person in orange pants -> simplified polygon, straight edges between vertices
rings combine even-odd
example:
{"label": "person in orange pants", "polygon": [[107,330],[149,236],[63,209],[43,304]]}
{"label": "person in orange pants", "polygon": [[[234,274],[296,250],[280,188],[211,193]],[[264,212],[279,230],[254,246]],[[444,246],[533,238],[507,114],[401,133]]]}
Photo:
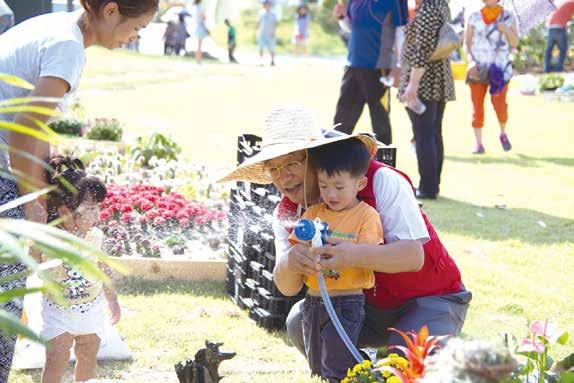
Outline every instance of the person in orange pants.
{"label": "person in orange pants", "polygon": [[509,82],[513,74],[510,52],[519,43],[517,24],[514,16],[500,5],[498,0],[483,0],[484,6],[481,10],[471,14],[466,26],[465,38],[469,68],[467,80],[470,87],[473,106],[472,126],[475,134],[476,144],[473,154],[483,154],[485,150],[482,139],[482,129],[484,122],[484,100],[487,90],[490,90],[491,100],[498,118],[500,129],[499,139],[504,150],[509,151],[512,147],[506,133],[506,125],[508,118],[508,106],[506,102],[506,96]]}
{"label": "person in orange pants", "polygon": [[[474,129],[476,141],[476,147],[473,153],[478,154],[484,153],[484,147],[482,143],[482,129],[484,125],[484,101],[488,90],[489,84],[485,84],[478,82],[469,82],[473,107],[472,126]],[[504,150],[508,152],[511,148],[511,144],[506,135],[506,124],[508,120],[508,105],[506,101],[506,97],[508,88],[508,83],[499,94],[491,95],[491,101],[498,119],[500,130],[500,139]]]}

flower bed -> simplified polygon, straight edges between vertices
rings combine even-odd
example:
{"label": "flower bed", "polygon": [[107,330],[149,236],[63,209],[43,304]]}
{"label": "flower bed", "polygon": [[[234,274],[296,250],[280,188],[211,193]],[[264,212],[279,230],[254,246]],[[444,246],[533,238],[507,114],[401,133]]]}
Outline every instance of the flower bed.
{"label": "flower bed", "polygon": [[171,257],[192,256],[200,258],[222,258],[224,241],[226,230],[226,214],[222,209],[208,208],[203,204],[189,201],[179,193],[166,191],[164,187],[144,185],[123,186],[112,184],[108,186],[108,195],[101,205],[100,226],[106,235],[105,249],[109,255],[116,256]]}

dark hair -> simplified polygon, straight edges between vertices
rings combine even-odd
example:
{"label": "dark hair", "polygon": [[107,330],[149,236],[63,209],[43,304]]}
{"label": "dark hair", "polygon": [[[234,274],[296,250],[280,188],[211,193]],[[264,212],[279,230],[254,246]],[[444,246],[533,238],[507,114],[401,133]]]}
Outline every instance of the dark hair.
{"label": "dark hair", "polygon": [[309,150],[310,161],[317,170],[326,172],[330,177],[337,173],[344,172],[348,172],[354,177],[361,177],[365,175],[368,169],[371,157],[369,151],[362,141],[357,138],[352,138],[320,146]]}
{"label": "dark hair", "polygon": [[109,3],[116,3],[118,6],[119,12],[122,16],[130,18],[136,18],[148,13],[157,12],[159,0],[80,0],[82,7],[92,16],[98,17],[101,9]]}
{"label": "dark hair", "polygon": [[201,0],[194,0],[194,5],[200,4],[201,2]]}
{"label": "dark hair", "polygon": [[83,202],[90,197],[98,203],[103,201],[107,194],[106,186],[97,177],[89,176],[85,173],[85,167],[83,163],[80,159],[62,155],[55,155],[49,161],[49,165],[51,169],[47,172],[47,183],[57,187],[47,195],[48,222],[58,218],[58,208],[64,206],[73,212]]}

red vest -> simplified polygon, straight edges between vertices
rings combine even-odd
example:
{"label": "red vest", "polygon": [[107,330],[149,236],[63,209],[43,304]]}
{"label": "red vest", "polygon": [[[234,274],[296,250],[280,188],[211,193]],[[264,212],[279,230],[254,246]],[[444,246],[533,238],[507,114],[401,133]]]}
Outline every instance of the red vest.
{"label": "red vest", "polygon": [[[458,292],[462,287],[461,275],[456,264],[442,244],[434,228],[425,213],[420,210],[429,234],[430,240],[423,245],[424,253],[424,264],[421,270],[417,272],[389,273],[375,272],[375,287],[365,291],[366,302],[374,306],[385,309],[391,309],[396,308],[413,298],[425,296],[446,294]],[[367,172],[368,184],[358,195],[361,200],[376,208],[375,193],[373,189],[373,177],[376,171],[383,167],[388,168],[400,174],[412,185],[412,183],[407,175],[396,169],[378,162],[372,161]],[[278,206],[278,214],[280,218],[295,218],[298,205],[284,196]]]}

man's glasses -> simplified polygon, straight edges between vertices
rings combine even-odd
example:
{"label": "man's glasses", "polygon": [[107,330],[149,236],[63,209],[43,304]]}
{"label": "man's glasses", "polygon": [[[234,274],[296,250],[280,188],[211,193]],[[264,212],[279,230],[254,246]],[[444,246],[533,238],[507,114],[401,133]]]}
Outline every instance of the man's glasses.
{"label": "man's glasses", "polygon": [[281,166],[275,167],[264,167],[264,174],[268,177],[274,180],[279,179],[281,174],[281,170],[284,169],[290,174],[292,174],[300,170],[303,165],[303,161],[291,161]]}

